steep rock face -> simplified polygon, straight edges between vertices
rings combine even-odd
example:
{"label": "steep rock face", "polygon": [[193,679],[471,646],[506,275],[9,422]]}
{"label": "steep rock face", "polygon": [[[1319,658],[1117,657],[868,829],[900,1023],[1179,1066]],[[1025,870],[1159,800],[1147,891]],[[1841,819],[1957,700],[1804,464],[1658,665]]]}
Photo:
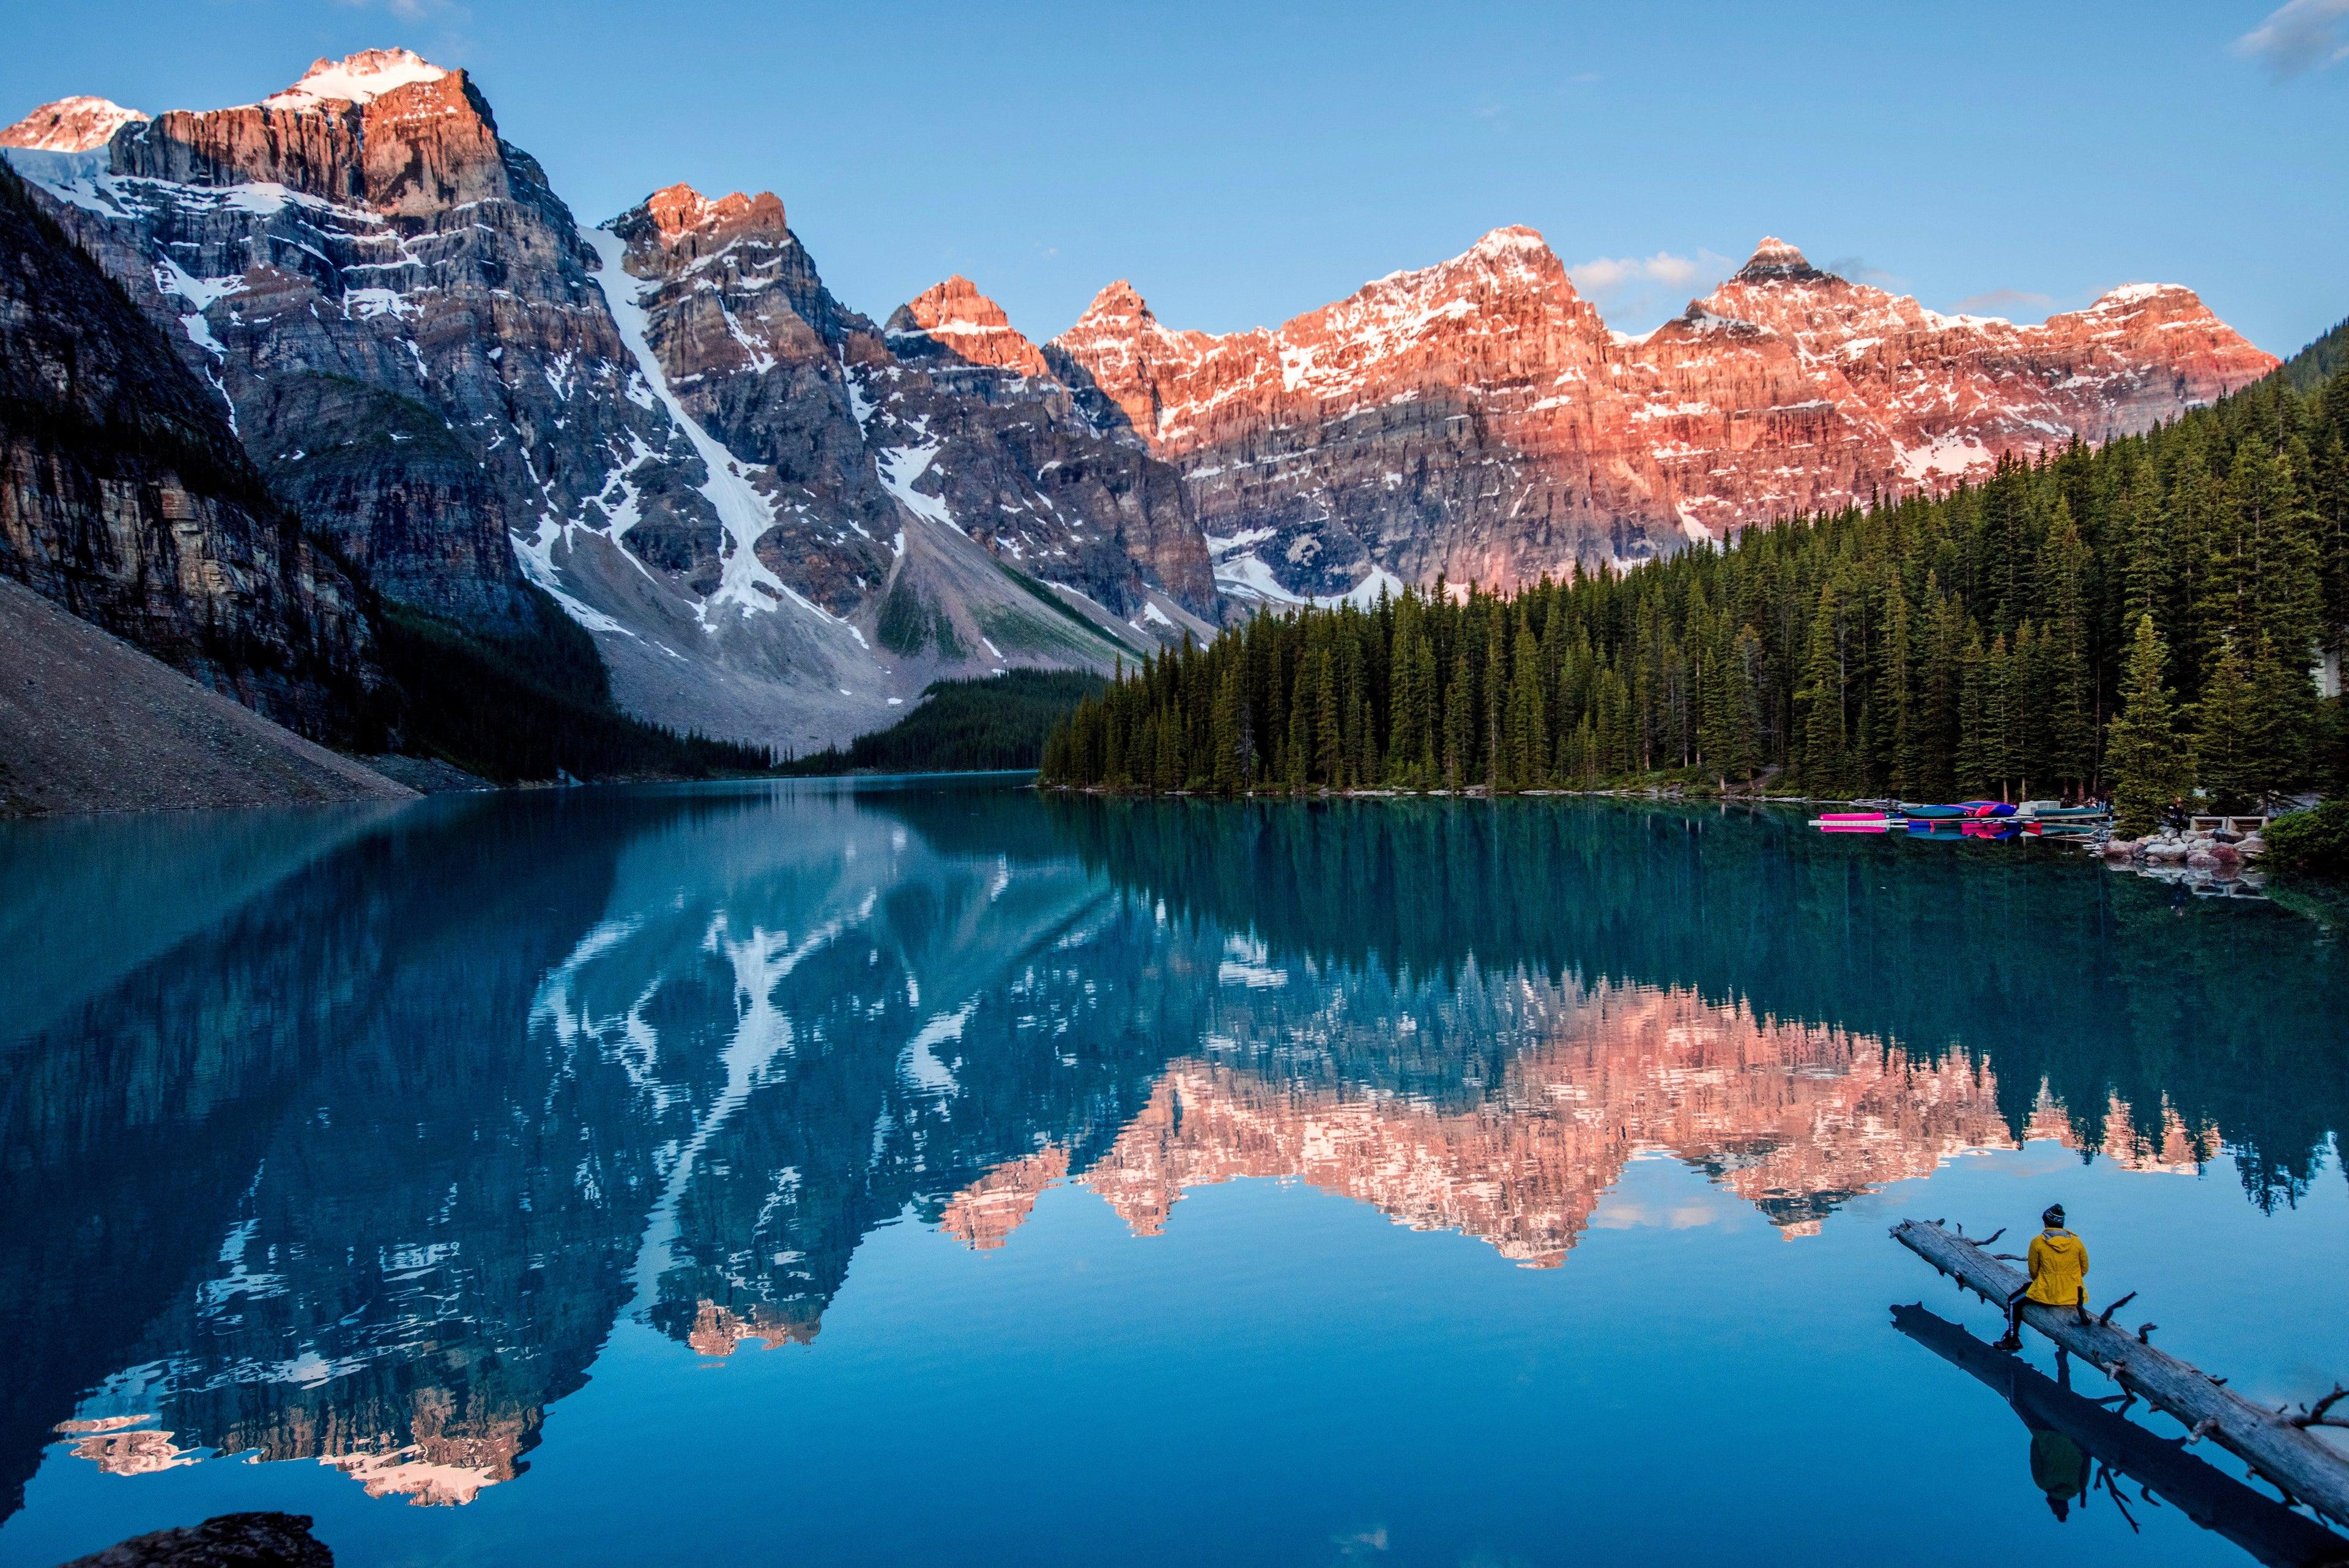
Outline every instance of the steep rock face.
{"label": "steep rock face", "polygon": [[97,267],[41,214],[14,174],[0,169],[0,571],[213,688],[310,736],[347,736],[359,699],[378,680],[371,636],[351,582],[273,502],[207,389],[188,374],[157,330],[110,287]]}
{"label": "steep rock face", "polygon": [[1164,328],[1128,284],[1114,284],[1045,352],[1096,418],[1118,421],[1185,471],[1229,592],[1268,599],[1372,593],[1393,576],[1427,584],[1440,572],[1497,586],[1650,556],[1754,522],[1985,474],[2002,454],[2132,432],[2250,382],[2274,365],[2175,286],[2133,286],[2038,327],[1948,316],[1814,269],[1794,246],[1766,239],[1744,271],[1676,320],[1639,339],[1609,332],[1536,232],[1498,229],[1455,260],[1371,283],[1350,298],[1267,330],[1217,336]]}
{"label": "steep rock face", "polygon": [[1098,425],[1031,342],[1012,327],[999,306],[957,275],[894,312],[886,332],[895,364],[864,377],[868,439],[887,443],[884,472],[921,484],[975,538],[1023,570],[1158,636],[1203,635],[1219,609],[1209,561],[1186,492],[1175,469]]}
{"label": "steep rock face", "polygon": [[205,185],[274,183],[334,202],[408,217],[426,217],[455,204],[515,198],[518,185],[543,185],[543,179],[511,169],[487,104],[462,71],[443,71],[405,50],[367,50],[337,63],[322,58],[293,87],[255,105],[212,111],[170,111],[131,132],[116,160],[119,173],[177,183]]}
{"label": "steep rock face", "polygon": [[1612,346],[1597,313],[1575,293],[1562,265],[1530,229],[1502,229],[1438,268],[1395,275],[1280,327],[1217,337],[1164,329],[1128,286],[1113,286],[1055,343],[1151,444],[1184,467],[1229,590],[1273,599],[1374,592],[1399,578],[1509,580],[1581,557],[1641,554],[1662,546],[1661,525],[1643,504],[1655,481],[1651,463],[1623,472],[1596,451],[1597,423],[1612,394],[1606,369]]}
{"label": "steep rock face", "polygon": [[[859,418],[877,397],[861,380],[893,364],[883,333],[830,296],[772,194],[708,199],[673,186],[603,229],[582,234],[529,156],[501,139],[487,102],[466,75],[394,49],[317,63],[296,85],[252,106],[146,118],[51,105],[10,133],[8,153],[79,242],[168,332],[186,365],[211,383],[273,487],[392,597],[491,625],[518,614],[525,579],[546,588],[595,636],[623,707],[672,725],[802,750],[885,725],[933,679],[1030,663],[1104,669],[1149,649],[1185,617],[1149,562],[1176,556],[1154,532],[1192,535],[1191,601],[1216,604],[1179,481],[1147,454],[1119,447],[1089,535],[1118,540],[1132,518],[1141,563],[1114,550],[1071,602],[990,549],[996,511],[967,518],[928,494],[909,511]],[[941,426],[986,417],[968,388],[932,388]],[[921,446],[889,425],[883,453]]]}
{"label": "steep rock face", "polygon": [[625,535],[632,550],[710,596],[726,586],[725,557],[737,556],[736,587],[755,562],[775,579],[764,591],[785,586],[836,616],[852,615],[892,564],[887,541],[897,526],[895,507],[869,462],[846,386],[848,363],[886,359],[877,331],[831,296],[772,192],[707,200],[686,185],[667,187],[605,226],[626,245],[621,267],[640,283],[636,302],[647,317],[646,338],[672,392],[693,419],[741,464],[763,515],[731,536],[714,525],[638,524]]}
{"label": "steep rock face", "polygon": [[600,483],[604,450],[667,441],[663,423],[626,398],[616,333],[586,276],[593,259],[533,161],[499,139],[486,103],[461,72],[442,71],[402,51],[370,51],[336,65],[322,61],[296,86],[257,105],[125,123],[99,151],[7,152],[78,240],[172,336],[182,361],[215,386],[249,447],[279,491],[397,598],[492,623],[514,613],[523,572],[507,538],[545,512],[574,510]]}

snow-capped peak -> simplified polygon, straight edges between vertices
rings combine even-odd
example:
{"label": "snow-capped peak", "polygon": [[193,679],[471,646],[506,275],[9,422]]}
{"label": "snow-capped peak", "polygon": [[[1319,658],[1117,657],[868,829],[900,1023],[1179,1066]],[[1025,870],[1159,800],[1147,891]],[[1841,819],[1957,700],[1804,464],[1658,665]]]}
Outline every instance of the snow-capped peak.
{"label": "snow-capped peak", "polygon": [[1733,281],[1752,283],[1784,280],[1811,281],[1826,276],[1813,266],[1796,246],[1772,236],[1765,236]]}
{"label": "snow-capped peak", "polygon": [[262,108],[304,109],[332,99],[363,105],[397,88],[443,79],[449,73],[404,48],[365,50],[336,61],[321,57],[294,86],[264,100]]}
{"label": "snow-capped peak", "polygon": [[18,122],[0,130],[0,146],[56,152],[84,152],[103,147],[122,125],[149,120],[147,114],[95,96],[72,96],[39,107]]}
{"label": "snow-capped peak", "polygon": [[1537,230],[1522,225],[1508,225],[1495,229],[1483,235],[1467,254],[1474,256],[1496,257],[1534,253],[1547,254],[1548,248],[1543,237]]}
{"label": "snow-capped peak", "polygon": [[2196,298],[2189,290],[2178,285],[2137,283],[2119,286],[2106,291],[2087,308],[2093,311],[2110,311],[2128,308],[2162,296],[2173,294],[2190,299]]}

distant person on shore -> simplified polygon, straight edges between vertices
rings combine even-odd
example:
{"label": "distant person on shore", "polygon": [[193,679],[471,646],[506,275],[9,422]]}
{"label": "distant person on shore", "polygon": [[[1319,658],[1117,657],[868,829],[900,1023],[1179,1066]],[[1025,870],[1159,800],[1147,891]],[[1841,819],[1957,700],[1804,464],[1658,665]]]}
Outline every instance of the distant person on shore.
{"label": "distant person on shore", "polygon": [[2173,798],[2173,802],[2159,814],[2162,827],[2182,834],[2189,826],[2189,819],[2182,796]]}
{"label": "distant person on shore", "polygon": [[2043,1212],[2043,1232],[2033,1240],[2028,1250],[2029,1282],[2008,1300],[2008,1332],[1994,1347],[2011,1352],[2021,1347],[2020,1330],[2024,1305],[2031,1303],[2054,1307],[2072,1306],[2084,1324],[2088,1322],[2085,1280],[2090,1264],[2083,1241],[2064,1228],[2065,1212],[2059,1203]]}

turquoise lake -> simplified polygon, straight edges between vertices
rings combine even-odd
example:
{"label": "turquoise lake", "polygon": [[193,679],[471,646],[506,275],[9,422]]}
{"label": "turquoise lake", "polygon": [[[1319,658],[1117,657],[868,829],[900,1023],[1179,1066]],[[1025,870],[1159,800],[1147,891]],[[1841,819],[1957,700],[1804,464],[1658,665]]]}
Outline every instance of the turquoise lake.
{"label": "turquoise lake", "polygon": [[[2087,1488],[2002,1395],[1891,1320],[1909,1303],[1992,1339],[1998,1318],[1887,1237],[1911,1215],[2023,1238],[2055,1200],[2091,1249],[2090,1293],[2255,1400],[2302,1402],[2349,1378],[2349,959],[2322,905],[2199,897],[2051,846],[1816,836],[1793,813],[1560,799],[1238,804],[1040,797],[1017,778],[523,792],[374,808],[93,819],[0,826],[0,1563],[42,1568],[139,1532],[249,1508],[308,1513],[340,1564],[1982,1563],[1986,1544],[2066,1566],[2292,1561],[2293,1517],[2251,1486],[2215,1532],[2130,1481]],[[2204,1444],[2178,1456],[2240,1484],[2243,1462]]]}

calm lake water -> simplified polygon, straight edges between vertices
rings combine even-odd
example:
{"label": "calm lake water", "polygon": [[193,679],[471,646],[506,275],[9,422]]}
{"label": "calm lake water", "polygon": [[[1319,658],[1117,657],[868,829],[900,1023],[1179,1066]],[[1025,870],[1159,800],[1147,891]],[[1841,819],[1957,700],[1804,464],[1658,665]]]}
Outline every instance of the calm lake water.
{"label": "calm lake water", "polygon": [[[2069,1471],[1998,1393],[1890,1320],[1911,1302],[1992,1338],[1996,1321],[1886,1236],[1903,1215],[2023,1235],[2058,1199],[2091,1248],[2098,1302],[2131,1289],[2165,1345],[2272,1404],[2349,1379],[2349,955],[2318,919],[2271,901],[2205,899],[2042,846],[1819,837],[1794,815],[1559,801],[1268,805],[1047,799],[999,780],[450,796],[409,806],[75,821],[0,828],[0,1563],[47,1565],[137,1532],[244,1508],[308,1512],[342,1564],[1898,1563],[2227,1563],[2253,1557],[2127,1486],[2051,1507]],[[2289,1538],[2247,1502],[2240,1533]]]}

